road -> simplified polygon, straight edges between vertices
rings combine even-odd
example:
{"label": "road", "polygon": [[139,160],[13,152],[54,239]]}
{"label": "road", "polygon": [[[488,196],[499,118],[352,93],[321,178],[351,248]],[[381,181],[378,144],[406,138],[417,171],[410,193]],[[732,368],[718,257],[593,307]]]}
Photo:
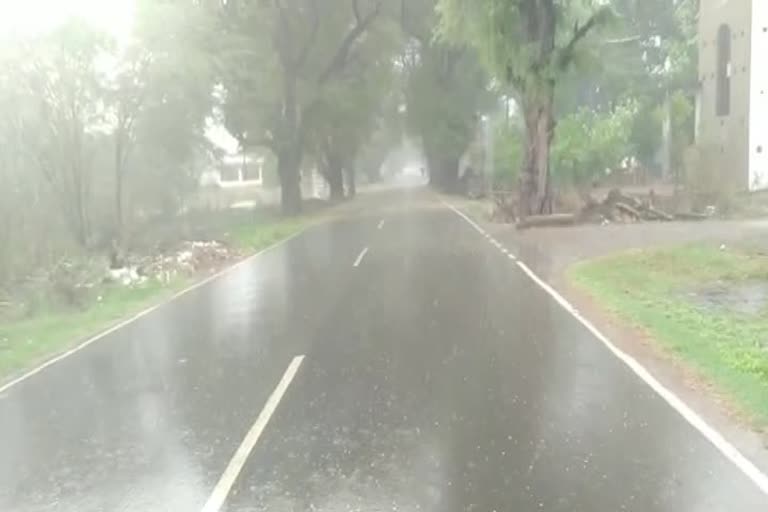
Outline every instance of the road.
{"label": "road", "polygon": [[755,512],[768,510],[768,495],[527,274],[457,214],[418,190],[391,193],[388,208],[373,208],[365,215],[316,227],[167,304],[0,393],[0,510],[16,512],[201,512],[206,512],[403,511],[468,512],[519,511]]}

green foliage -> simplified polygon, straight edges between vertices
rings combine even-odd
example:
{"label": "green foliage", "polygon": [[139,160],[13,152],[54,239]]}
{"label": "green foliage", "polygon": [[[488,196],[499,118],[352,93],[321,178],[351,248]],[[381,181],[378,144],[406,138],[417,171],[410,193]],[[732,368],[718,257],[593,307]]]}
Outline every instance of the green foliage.
{"label": "green foliage", "polygon": [[[494,0],[439,0],[436,7],[440,17],[438,36],[444,40],[465,42],[478,50],[490,72],[504,83],[511,83],[522,98],[535,95],[548,88],[551,81],[556,81],[572,62],[580,58],[580,41],[586,37],[594,26],[605,25],[612,17],[612,10],[604,2],[588,0],[547,1],[533,6],[521,0],[506,1]],[[541,30],[527,30],[535,18],[542,25]],[[551,28],[544,27],[544,23],[552,23]]]}
{"label": "green foliage", "polygon": [[[371,105],[378,85],[365,76],[370,71],[375,78],[377,68],[392,66],[390,45],[386,27],[382,27],[384,4],[381,0],[332,0],[321,4],[308,0],[291,0],[283,2],[253,2],[234,0],[221,5],[216,10],[221,27],[216,43],[218,50],[217,69],[222,91],[222,111],[226,126],[244,147],[266,146],[276,154],[285,213],[297,213],[301,207],[299,176],[301,164],[308,149],[316,159],[320,147],[332,140],[335,151],[354,155],[372,130]],[[337,129],[343,133],[330,133]]]}
{"label": "green foliage", "polygon": [[557,87],[560,81],[581,57],[584,50],[584,41],[612,18],[612,9],[603,2],[584,0],[543,0],[532,2],[525,0],[439,0],[437,6],[440,17],[439,35],[441,39],[470,45],[480,53],[489,72],[502,87],[517,98],[522,111],[526,129],[526,149],[519,190],[519,213],[523,216],[548,213],[552,210],[550,155],[552,140],[551,131],[555,124],[555,100]]}
{"label": "green foliage", "polygon": [[651,99],[646,97],[640,101],[640,107],[632,123],[630,138],[635,155],[642,164],[651,168],[663,141],[663,132],[664,112],[662,107],[658,105]]}
{"label": "green foliage", "polygon": [[401,60],[405,78],[405,125],[407,130],[421,145],[433,185],[454,189],[458,176],[459,160],[475,138],[479,113],[491,104],[492,95],[489,91],[487,74],[482,65],[479,54],[469,44],[448,42],[434,38],[434,31],[439,20],[434,9],[438,0],[416,0],[401,3],[400,22],[407,39]]}
{"label": "green foliage", "polygon": [[747,249],[721,249],[711,244],[696,244],[660,250],[634,251],[580,264],[569,271],[569,277],[601,303],[623,318],[648,332],[665,352],[673,355],[730,397],[738,408],[760,426],[768,425],[768,354],[766,350],[765,333],[768,329],[768,310],[752,315],[714,308],[703,308],[685,299],[700,288],[714,285],[733,287],[755,280],[764,281],[768,273],[768,257]]}
{"label": "green foliage", "polygon": [[89,161],[97,138],[95,127],[105,122],[103,105],[105,89],[105,74],[97,65],[97,59],[105,55],[112,47],[105,35],[80,22],[72,21],[45,35],[21,45],[16,58],[4,72],[9,74],[3,82],[8,89],[4,93],[13,98],[4,114],[13,120],[6,135],[17,139],[22,151],[18,156],[24,164],[48,186],[65,220],[71,234],[78,244],[84,246],[91,242],[91,200],[90,177],[93,171]]}
{"label": "green foliage", "polygon": [[438,153],[456,153],[459,157],[473,137],[479,98],[483,95],[484,83],[483,78],[470,56],[449,48],[436,47],[425,50],[422,54],[422,64],[411,73],[406,95],[408,125],[413,133],[420,136],[430,149]]}
{"label": "green foliage", "polygon": [[520,127],[510,123],[498,123],[495,128],[494,133],[494,187],[503,190],[510,190],[515,188],[518,182],[520,170],[523,163],[523,154],[524,134]]}
{"label": "green foliage", "polygon": [[[132,118],[131,146],[127,164],[132,179],[130,184],[131,199],[140,207],[172,213],[176,212],[197,185],[199,175],[211,159],[211,147],[205,135],[206,124],[214,105],[212,93],[215,78],[213,61],[206,47],[210,33],[214,28],[207,12],[202,7],[180,0],[161,3],[143,0],[139,3],[136,32],[138,45],[127,49],[122,56],[123,80],[116,83],[115,92],[118,98],[127,98]],[[164,183],[163,187],[152,186],[158,181]]]}
{"label": "green foliage", "polygon": [[558,105],[561,112],[568,113],[585,104],[599,109],[630,96],[658,105],[664,98],[668,90],[696,87],[696,0],[611,0],[610,4],[615,14],[614,21],[602,28],[600,35],[585,42],[584,50],[594,57],[581,61],[585,64],[583,73],[572,73],[562,85]]}
{"label": "green foliage", "polygon": [[[696,69],[697,57],[696,26],[697,0],[611,0],[610,4],[616,14],[615,21],[604,28],[599,37],[587,41],[591,55],[599,54],[599,58],[583,59],[580,73],[570,72],[561,82],[557,98],[557,108],[562,116],[566,116],[584,106],[600,110],[612,109],[615,105],[630,99],[639,103],[638,113],[633,123],[631,141],[635,156],[646,168],[658,167],[658,157],[663,145],[663,128],[667,117],[666,102],[669,96],[674,104],[694,93],[697,77]],[[681,158],[693,134],[692,116],[677,108],[672,106],[671,154],[673,171],[681,168]]]}
{"label": "green foliage", "polygon": [[384,163],[393,151],[401,146],[404,135],[404,121],[400,111],[402,103],[401,88],[394,87],[382,98],[380,108],[374,123],[374,128],[370,136],[360,149],[355,167],[366,174],[370,182],[378,181]]}
{"label": "green foliage", "polygon": [[596,111],[585,107],[559,121],[552,153],[554,176],[561,182],[575,184],[583,184],[602,174],[607,169],[616,168],[623,159],[631,155],[630,139],[633,123],[638,111],[638,106],[635,102],[629,101],[608,112]]}
{"label": "green foliage", "polygon": [[[179,275],[167,283],[152,279],[144,283],[128,287],[120,285],[99,283],[90,289],[77,310],[67,309],[51,301],[49,296],[43,307],[30,316],[3,321],[0,325],[0,346],[3,356],[0,360],[0,379],[38,363],[41,359],[66,349],[72,344],[148,307],[166,300],[192,283],[195,277]],[[221,214],[224,222],[213,234],[215,239],[228,238],[231,244],[246,253],[256,252],[298,233],[319,218],[305,217],[290,219],[277,219],[271,216],[266,216],[255,219],[250,215],[245,218],[230,216],[226,212]]]}
{"label": "green foliage", "polygon": [[406,120],[409,131],[421,141],[433,180],[437,184],[450,188],[457,177],[459,160],[475,137],[479,114],[490,102],[491,96],[487,88],[487,79],[474,52],[470,49],[439,44],[420,46],[418,64],[409,70],[406,92]]}
{"label": "green foliage", "polygon": [[0,326],[0,346],[3,350],[3,356],[0,360],[0,379],[31,366],[52,355],[70,348],[72,344],[108,327],[121,319],[168,298],[188,282],[180,279],[168,285],[153,281],[134,288],[106,286],[99,290],[103,299],[99,302],[94,301],[81,311],[45,312],[23,320],[4,322]]}
{"label": "green foliage", "polygon": [[251,252],[262,250],[269,246],[293,236],[307,228],[315,220],[307,216],[271,220],[267,222],[253,222],[252,218],[230,229],[229,238],[236,247]]}
{"label": "green foliage", "polygon": [[660,103],[649,97],[642,98],[637,114],[634,119],[630,139],[634,154],[643,165],[649,168],[657,167],[655,161],[663,144],[665,126],[668,122],[670,151],[670,167],[675,172],[681,172],[685,166],[684,160],[685,150],[693,143],[694,123],[694,113],[693,98],[683,90],[676,90]]}
{"label": "green foliage", "polygon": [[[40,35],[5,39],[0,55],[0,211],[6,220],[0,227],[0,286],[75,254],[104,249],[116,234],[118,197],[127,199],[123,208],[135,219],[162,210],[175,215],[183,201],[197,186],[197,176],[209,149],[204,133],[207,118],[211,115],[213,77],[201,34],[208,30],[198,2],[177,0],[159,3],[143,0],[137,2],[136,24],[132,39],[121,45],[82,21],[70,20]],[[125,192],[117,195],[118,182],[125,185]]]}
{"label": "green foliage", "polygon": [[345,73],[319,90],[316,98],[306,109],[306,125],[309,148],[318,160],[337,159],[339,164],[352,166],[361,149],[377,128],[385,107],[387,98],[394,85],[395,76],[392,61],[399,47],[399,35],[391,24],[382,22],[371,27],[368,36],[359,44],[355,59],[348,63]]}
{"label": "green foliage", "polygon": [[683,172],[685,165],[684,159],[686,150],[693,142],[695,115],[694,100],[692,96],[680,90],[678,90],[671,94],[669,99],[670,121],[671,168],[678,173]]}

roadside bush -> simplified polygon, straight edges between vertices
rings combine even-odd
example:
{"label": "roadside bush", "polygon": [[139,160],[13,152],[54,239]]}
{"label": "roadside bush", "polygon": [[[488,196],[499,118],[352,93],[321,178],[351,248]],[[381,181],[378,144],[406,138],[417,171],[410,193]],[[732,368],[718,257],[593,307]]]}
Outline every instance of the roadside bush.
{"label": "roadside bush", "polygon": [[612,111],[601,111],[584,108],[558,121],[552,151],[552,165],[553,177],[559,185],[584,185],[604,174],[606,170],[617,167],[623,159],[631,155],[632,149],[630,142],[633,122],[638,111],[637,101],[629,100],[617,106]]}

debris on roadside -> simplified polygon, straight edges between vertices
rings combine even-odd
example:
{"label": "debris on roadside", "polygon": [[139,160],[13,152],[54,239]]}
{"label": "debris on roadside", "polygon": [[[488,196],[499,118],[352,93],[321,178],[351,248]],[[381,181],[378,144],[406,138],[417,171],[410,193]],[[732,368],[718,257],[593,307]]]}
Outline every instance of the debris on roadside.
{"label": "debris on roadside", "polygon": [[518,217],[516,195],[514,191],[497,191],[493,193],[492,210],[489,216],[492,221],[517,223],[518,229],[525,229],[543,227],[558,227],[592,223],[601,225],[618,224],[626,224],[642,222],[705,221],[718,215],[718,209],[712,205],[701,211],[692,211],[679,205],[672,205],[669,211],[663,205],[670,206],[669,197],[656,195],[652,189],[642,196],[626,193],[620,189],[612,188],[601,198],[585,193],[580,197],[579,204],[565,204],[555,208],[555,213],[530,216],[524,219]]}
{"label": "debris on roadside", "polygon": [[173,251],[141,258],[125,258],[132,263],[116,269],[109,269],[105,278],[107,282],[119,283],[125,286],[130,286],[144,283],[148,279],[155,279],[163,283],[167,283],[180,275],[192,275],[203,272],[219,270],[228,263],[241,257],[240,252],[218,241],[187,241]]}
{"label": "debris on roadside", "polygon": [[140,276],[136,266],[125,267],[114,269],[108,269],[107,275],[105,280],[108,282],[118,283],[127,286],[143,282],[142,279],[146,280],[145,276]]}
{"label": "debris on roadside", "polygon": [[707,209],[705,213],[691,212],[681,212],[669,213],[654,203],[655,196],[652,192],[647,198],[642,199],[624,193],[618,189],[611,189],[603,200],[599,201],[591,196],[587,196],[586,203],[577,214],[557,214],[536,216],[518,222],[518,228],[524,229],[533,227],[560,226],[589,223],[599,224],[604,226],[611,224],[626,224],[642,222],[669,222],[677,220],[686,221],[703,221],[711,218],[716,212],[715,208]]}
{"label": "debris on roadside", "polygon": [[687,217],[691,218],[695,216],[698,221],[699,217],[694,214],[688,215],[674,215],[660,209],[654,203],[654,195],[652,194],[645,200],[625,194],[620,189],[611,189],[602,201],[598,201],[591,197],[587,197],[587,203],[581,210],[578,215],[581,222],[590,222],[603,223],[607,221],[611,223],[630,223],[644,221],[672,221],[678,219],[682,220]]}

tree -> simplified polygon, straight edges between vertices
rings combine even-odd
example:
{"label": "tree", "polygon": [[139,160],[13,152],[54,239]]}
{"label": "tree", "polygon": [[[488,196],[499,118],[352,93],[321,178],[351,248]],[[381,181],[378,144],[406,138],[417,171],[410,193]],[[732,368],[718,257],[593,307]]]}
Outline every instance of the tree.
{"label": "tree", "polygon": [[434,13],[435,0],[421,0],[401,3],[401,23],[404,31],[410,39],[402,60],[407,75],[406,92],[406,112],[408,128],[421,142],[429,170],[431,184],[446,191],[456,191],[458,187],[459,161],[474,138],[479,112],[489,100],[488,82],[475,51],[464,45],[436,41],[433,36],[436,20]]}
{"label": "tree", "polygon": [[[133,43],[117,56],[117,71],[110,87],[111,119],[114,140],[115,202],[116,236],[121,238],[127,192],[134,188],[134,195],[144,208],[158,206],[167,213],[175,213],[183,199],[196,184],[198,165],[210,152],[210,145],[205,136],[206,123],[212,114],[214,82],[214,61],[207,47],[217,28],[204,6],[189,0],[176,0],[160,3],[148,0],[141,0],[138,5]],[[131,183],[125,183],[128,175],[134,179]],[[165,186],[156,187],[159,181]]]}
{"label": "tree", "polygon": [[558,81],[574,62],[580,44],[595,28],[607,20],[611,12],[607,6],[592,7],[591,2],[571,0],[439,0],[437,8],[440,18],[440,34],[444,39],[458,41],[472,45],[480,51],[496,79],[514,88],[520,103],[525,124],[525,157],[521,175],[519,209],[522,216],[551,212],[552,207],[552,193],[550,175],[550,149],[555,131],[555,92]]}
{"label": "tree", "polygon": [[390,22],[382,21],[371,28],[365,40],[360,42],[357,52],[350,59],[344,71],[334,82],[327,85],[307,110],[308,145],[329,185],[332,199],[341,199],[344,195],[344,177],[346,176],[348,194],[352,196],[355,192],[355,165],[359,153],[376,128],[378,118],[394,83],[394,58],[399,48],[399,35]]}
{"label": "tree", "polygon": [[23,62],[16,62],[17,78],[17,98],[24,110],[20,114],[18,128],[22,145],[27,152],[27,157],[52,189],[75,240],[83,247],[90,242],[91,226],[90,210],[91,176],[90,154],[93,138],[104,124],[105,78],[95,62],[110,46],[106,36],[75,20],[31,43]]}
{"label": "tree", "polygon": [[141,113],[146,99],[147,75],[148,69],[151,64],[151,57],[141,46],[129,50],[123,58],[118,72],[109,92],[109,101],[113,109],[114,136],[114,182],[115,236],[119,243],[122,238],[124,222],[124,187],[127,159],[133,148],[136,138],[135,128],[137,119]]}
{"label": "tree", "polygon": [[599,110],[586,106],[561,119],[556,128],[557,132],[552,150],[554,179],[577,186],[589,185],[607,169],[614,169],[632,152],[630,139],[633,121],[638,114],[638,103],[630,100],[611,109]]}
{"label": "tree", "polygon": [[228,127],[244,146],[267,146],[277,157],[283,209],[288,215],[301,210],[300,167],[305,153],[307,140],[307,113],[315,106],[325,89],[340,77],[358,48],[360,42],[381,14],[382,0],[335,0],[322,8],[317,0],[274,0],[266,2],[230,1],[221,9],[225,36],[220,69],[225,92],[225,113]]}
{"label": "tree", "polygon": [[83,253],[105,248],[113,235],[122,239],[130,217],[145,217],[159,210],[175,215],[187,194],[195,190],[203,160],[212,156],[205,134],[214,99],[213,57],[206,49],[215,37],[210,9],[215,0],[137,0],[135,30],[126,49],[80,20],[70,20],[41,35],[8,37],[0,52],[0,196],[0,282],[24,275],[34,268],[46,267]]}
{"label": "tree", "polygon": [[412,71],[406,93],[408,126],[421,140],[430,173],[430,182],[441,189],[452,192],[458,190],[459,160],[474,139],[481,107],[487,97],[486,80],[471,50],[441,45],[429,45],[422,48],[420,65]]}
{"label": "tree", "polygon": [[611,0],[610,4],[616,14],[615,21],[602,30],[600,36],[585,42],[591,53],[583,53],[579,64],[580,73],[570,73],[561,80],[556,99],[556,109],[560,116],[567,116],[584,107],[603,113],[629,101],[638,103],[637,113],[632,123],[631,143],[634,154],[645,168],[654,168],[664,144],[663,126],[668,120],[672,127],[682,131],[671,133],[670,160],[672,164],[680,159],[684,148],[675,143],[692,137],[692,127],[677,120],[681,100],[692,104],[692,97],[697,86],[696,0]]}
{"label": "tree", "polygon": [[[382,99],[374,120],[372,132],[360,149],[355,166],[367,176],[368,181],[372,183],[380,180],[382,168],[392,152],[403,144],[404,130],[404,123],[400,109],[404,102],[401,83],[397,83],[390,88],[388,92]],[[399,81],[402,77],[401,72],[395,75]]]}

